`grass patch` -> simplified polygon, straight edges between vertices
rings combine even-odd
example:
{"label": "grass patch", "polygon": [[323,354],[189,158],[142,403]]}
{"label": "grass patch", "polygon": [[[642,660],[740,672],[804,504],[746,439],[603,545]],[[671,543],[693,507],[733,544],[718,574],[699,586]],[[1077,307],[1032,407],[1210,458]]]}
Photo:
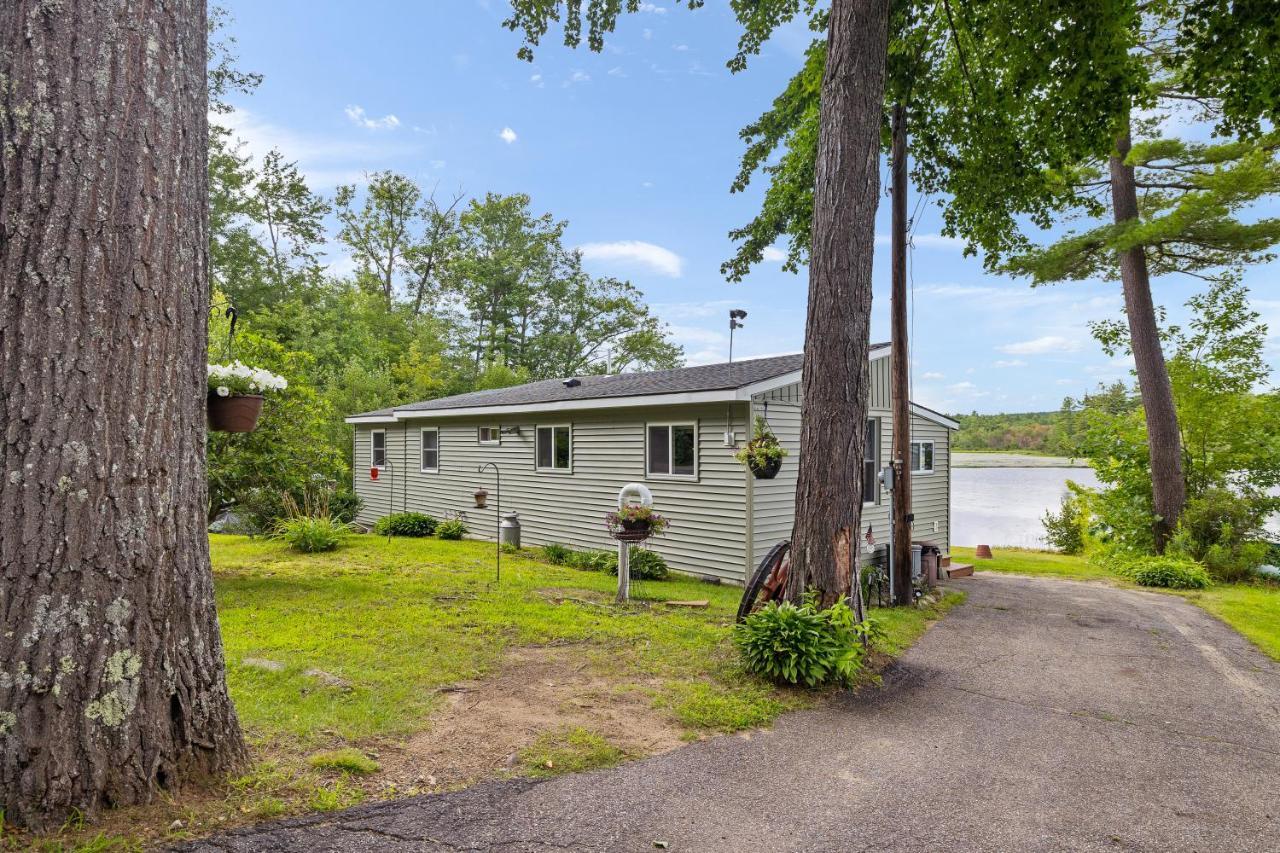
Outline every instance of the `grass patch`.
{"label": "grass patch", "polygon": [[519,761],[524,773],[536,777],[546,777],[616,765],[626,758],[625,753],[598,734],[582,728],[573,728],[544,733],[532,744],[520,752]]}
{"label": "grass patch", "polygon": [[659,704],[669,709],[682,725],[692,730],[711,731],[725,733],[766,726],[784,712],[810,706],[814,699],[800,691],[780,691],[756,680],[744,672],[742,676],[748,683],[736,689],[729,689],[714,682],[683,682],[672,685],[669,693]]}
{"label": "grass patch", "polygon": [[1080,556],[1067,555],[1052,552],[998,547],[993,546],[994,559],[975,559],[973,548],[952,547],[951,552],[953,562],[972,563],[976,570],[1039,576],[1047,576],[1086,580],[1117,581],[1116,575]]}
{"label": "grass patch", "polygon": [[[1168,594],[1179,595],[1214,615],[1248,638],[1270,657],[1280,661],[1280,584],[1260,581],[1250,583],[1216,584],[1204,590],[1167,590]],[[953,559],[974,563],[976,569],[982,570],[1081,580],[1102,580],[1116,585],[1137,588],[1132,583],[1081,557],[1045,552],[1010,549],[994,549],[995,560],[972,560],[973,550],[968,548],[952,548]]]}
{"label": "grass patch", "polygon": [[932,622],[940,618],[952,608],[965,600],[966,593],[954,590],[946,590],[940,600],[932,604],[913,608],[872,608],[868,615],[880,629],[882,636],[876,650],[893,657],[900,655],[922,635]]}
{"label": "grass patch", "polygon": [[314,754],[308,759],[308,763],[316,769],[337,771],[359,775],[368,775],[376,772],[380,769],[378,763],[361,752],[353,748],[345,748],[336,750],[325,751]]}

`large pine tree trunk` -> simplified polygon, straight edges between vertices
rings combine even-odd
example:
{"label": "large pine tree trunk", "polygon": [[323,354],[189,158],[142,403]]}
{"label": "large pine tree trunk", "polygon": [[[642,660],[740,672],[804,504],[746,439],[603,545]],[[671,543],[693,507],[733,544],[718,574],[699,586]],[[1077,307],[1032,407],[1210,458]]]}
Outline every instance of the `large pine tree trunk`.
{"label": "large pine tree trunk", "polygon": [[[1178,521],[1185,503],[1185,483],[1183,474],[1180,432],[1170,379],[1162,350],[1144,248],[1139,246],[1120,253],[1120,268],[1127,321],[1147,428],[1154,511],[1157,517],[1153,531],[1157,551],[1162,552]],[[1139,214],[1134,168],[1124,163],[1132,144],[1126,131],[1117,139],[1116,150],[1110,159],[1110,178],[1115,223],[1137,222]]]}
{"label": "large pine tree trunk", "polygon": [[879,199],[879,160],[889,0],[833,0],[830,10],[827,59],[821,96],[820,136],[817,162],[803,380],[803,420],[789,596],[797,600],[808,587],[816,588],[825,607],[849,595],[861,516],[862,460],[868,399],[868,346],[875,216]]}
{"label": "large pine tree trunk", "polygon": [[99,807],[147,802],[157,790],[232,767],[244,757],[244,747],[227,690],[205,530],[205,375],[207,303],[206,29],[205,0],[6,0],[0,7],[0,377],[0,806],[7,819],[37,827],[60,821],[74,809],[92,815]]}

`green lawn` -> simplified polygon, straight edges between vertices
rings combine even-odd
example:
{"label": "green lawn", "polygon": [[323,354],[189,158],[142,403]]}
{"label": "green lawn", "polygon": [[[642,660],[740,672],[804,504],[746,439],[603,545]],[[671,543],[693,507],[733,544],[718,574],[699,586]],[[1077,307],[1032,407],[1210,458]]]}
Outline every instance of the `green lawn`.
{"label": "green lawn", "polygon": [[[1218,584],[1206,590],[1186,591],[1166,591],[1185,598],[1218,617],[1255,643],[1263,652],[1280,661],[1280,584],[1257,582],[1250,584]],[[990,560],[975,560],[972,548],[953,547],[951,551],[952,558],[959,562],[971,562],[979,570],[1108,582],[1120,586],[1133,587],[1132,583],[1120,578],[1082,557],[1038,551],[1030,551],[1006,548],[994,548],[994,558]]]}
{"label": "green lawn", "polygon": [[[615,577],[542,563],[530,552],[503,555],[501,583],[494,583],[494,546],[482,542],[354,536],[344,548],[330,554],[302,555],[270,540],[213,534],[210,538],[216,592],[231,693],[250,743],[252,767],[225,786],[187,792],[145,807],[105,813],[94,828],[75,823],[45,837],[0,834],[0,850],[129,851],[200,836],[247,822],[439,789],[406,785],[403,753],[424,740],[446,744],[445,758],[433,757],[435,771],[469,747],[452,748],[451,731],[431,732],[431,715],[451,685],[503,685],[498,668],[514,654],[551,650],[565,673],[591,675],[591,695],[558,696],[559,701],[603,709],[630,733],[639,721],[626,710],[641,707],[683,739],[768,725],[783,712],[811,704],[821,693],[774,687],[742,671],[730,634],[741,587],[707,584],[681,575],[664,582],[632,580],[633,603],[614,606]],[[602,766],[644,754],[644,748],[622,749],[602,733],[570,723],[564,704],[548,706],[552,720],[519,745],[509,771],[481,770],[543,776]],[[953,593],[932,607],[872,611],[885,636],[880,651],[893,656],[907,647],[963,594]],[[671,601],[707,600],[706,609],[665,606]]]}
{"label": "green lawn", "polygon": [[[330,554],[300,555],[272,541],[214,534],[211,541],[217,595],[232,695],[245,728],[257,741],[285,736],[304,742],[405,735],[424,728],[442,686],[482,676],[496,667],[509,647],[575,643],[584,664],[606,666],[620,677],[658,678],[666,685],[653,700],[690,728],[723,731],[764,724],[806,699],[790,691],[779,691],[743,676],[728,635],[741,589],[679,577],[663,582],[633,581],[634,604],[619,609],[609,604],[617,580],[609,575],[553,566],[524,555],[504,554],[501,583],[494,583],[494,546],[478,542],[353,537],[349,546]],[[887,652],[898,653],[923,631],[933,612],[886,610],[876,614],[890,640]],[[707,609],[668,608],[661,601],[708,599]],[[331,687],[306,672],[317,669],[342,681]]]}

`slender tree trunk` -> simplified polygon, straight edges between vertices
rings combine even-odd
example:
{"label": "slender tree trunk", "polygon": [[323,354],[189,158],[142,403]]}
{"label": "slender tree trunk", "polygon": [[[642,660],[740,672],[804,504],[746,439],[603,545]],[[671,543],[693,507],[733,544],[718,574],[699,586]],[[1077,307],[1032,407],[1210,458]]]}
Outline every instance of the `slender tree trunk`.
{"label": "slender tree trunk", "polygon": [[0,807],[7,820],[36,827],[58,823],[74,810],[91,815],[101,807],[148,802],[158,790],[230,769],[244,758],[243,742],[227,689],[205,529],[205,370],[208,299],[206,25],[205,0],[8,0],[0,6],[0,364]]}
{"label": "slender tree trunk", "polygon": [[894,106],[892,114],[892,182],[891,365],[893,428],[892,455],[895,474],[892,498],[894,591],[897,605],[907,605],[913,602],[911,566],[912,548],[910,452],[911,421],[909,395],[909,350],[906,300],[907,196],[907,124],[905,107],[899,103]]}
{"label": "slender tree trunk", "polygon": [[868,346],[875,216],[879,199],[879,156],[889,9],[889,0],[832,0],[829,16],[828,52],[822,89],[803,380],[802,427],[789,597],[799,599],[810,586],[818,591],[821,603],[826,607],[849,596],[861,517],[861,491],[868,396]]}
{"label": "slender tree trunk", "polygon": [[[1154,511],[1157,517],[1153,529],[1156,551],[1162,552],[1180,517],[1186,496],[1180,432],[1170,379],[1162,350],[1144,247],[1138,246],[1121,253],[1119,258],[1127,321],[1147,428]],[[1114,217],[1117,224],[1137,221],[1139,214],[1134,168],[1124,163],[1132,145],[1127,129],[1117,140],[1115,152],[1110,159],[1110,176]]]}

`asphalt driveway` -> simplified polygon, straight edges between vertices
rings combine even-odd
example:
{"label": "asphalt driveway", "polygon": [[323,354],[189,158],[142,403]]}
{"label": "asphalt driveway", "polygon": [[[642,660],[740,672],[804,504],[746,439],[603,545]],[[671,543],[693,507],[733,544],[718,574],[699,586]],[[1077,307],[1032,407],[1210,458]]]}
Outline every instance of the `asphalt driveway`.
{"label": "asphalt driveway", "polygon": [[1214,618],[1174,597],[1054,580],[982,575],[958,582],[970,598],[924,636],[887,676],[883,687],[783,718],[771,731],[717,738],[619,768],[535,783],[524,781],[490,783],[457,793],[416,798],[260,826],[190,846],[198,851],[645,851],[987,851],[1280,851],[1280,667]]}

